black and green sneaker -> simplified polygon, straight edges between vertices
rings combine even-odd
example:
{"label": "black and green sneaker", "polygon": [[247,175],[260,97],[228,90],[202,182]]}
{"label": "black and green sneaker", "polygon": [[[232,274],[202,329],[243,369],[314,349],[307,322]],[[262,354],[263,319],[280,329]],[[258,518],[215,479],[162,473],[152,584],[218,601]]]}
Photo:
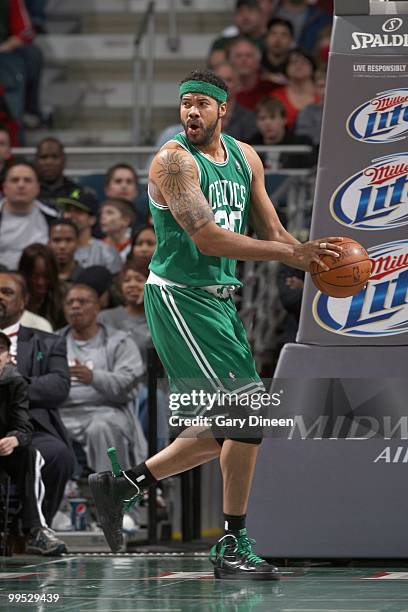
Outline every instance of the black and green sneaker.
{"label": "black and green sneaker", "polygon": [[231,534],[224,535],[211,549],[209,558],[214,566],[214,574],[216,579],[243,580],[280,580],[280,575],[278,568],[268,563],[263,559],[252,552],[252,545],[255,544],[255,540],[248,538],[246,529],[241,529],[238,536]]}
{"label": "black and green sneaker", "polygon": [[143,493],[136,484],[131,481],[123,471],[120,476],[115,476],[109,471],[91,474],[88,479],[91,492],[94,498],[96,511],[99,523],[112,552],[116,553],[121,549],[123,542],[122,528],[124,512],[128,511],[134,504],[143,499]]}

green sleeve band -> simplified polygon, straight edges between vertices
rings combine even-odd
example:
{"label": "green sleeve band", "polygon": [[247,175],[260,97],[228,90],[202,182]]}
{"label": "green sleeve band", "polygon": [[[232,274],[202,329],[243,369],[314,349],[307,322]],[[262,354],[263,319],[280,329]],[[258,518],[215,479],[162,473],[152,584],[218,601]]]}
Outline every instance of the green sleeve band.
{"label": "green sleeve band", "polygon": [[179,92],[180,98],[186,93],[200,93],[209,96],[222,103],[227,100],[227,92],[215,85],[203,81],[195,80],[190,80],[185,82],[180,85]]}

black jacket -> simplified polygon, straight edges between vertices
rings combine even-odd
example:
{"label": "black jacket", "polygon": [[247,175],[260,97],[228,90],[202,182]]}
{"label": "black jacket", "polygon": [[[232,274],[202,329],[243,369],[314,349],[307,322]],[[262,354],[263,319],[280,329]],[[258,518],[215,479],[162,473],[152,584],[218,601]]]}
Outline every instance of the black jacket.
{"label": "black jacket", "polygon": [[25,446],[29,444],[31,440],[32,425],[30,421],[29,410],[28,389],[28,384],[22,375],[18,372],[16,367],[8,363],[0,374],[0,439],[9,436],[16,436],[20,446]]}
{"label": "black jacket", "polygon": [[68,396],[70,387],[70,378],[67,360],[66,339],[57,335],[20,326],[17,342],[17,367],[19,372],[30,380],[29,391],[29,398],[30,414],[35,430],[42,430],[62,439],[65,443],[69,445],[67,432],[58,413],[58,406],[62,404]]}

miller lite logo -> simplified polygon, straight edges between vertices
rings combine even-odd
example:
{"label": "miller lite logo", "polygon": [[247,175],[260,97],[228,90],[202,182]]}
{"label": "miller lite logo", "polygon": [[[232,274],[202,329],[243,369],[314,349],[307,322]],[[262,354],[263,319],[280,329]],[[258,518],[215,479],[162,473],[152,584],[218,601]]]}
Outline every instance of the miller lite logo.
{"label": "miller lite logo", "polygon": [[327,331],[350,337],[370,338],[400,334],[408,332],[408,240],[401,240],[372,247],[368,250],[372,267],[371,276],[365,289],[351,298],[332,298],[318,292],[313,303],[313,315],[316,322]]}
{"label": "miller lite logo", "polygon": [[371,165],[344,181],[337,189],[333,195],[330,204],[330,210],[332,215],[339,223],[355,229],[368,230],[380,230],[396,228],[408,224],[408,152],[387,156],[374,160]]}
{"label": "miller lite logo", "polygon": [[347,121],[347,131],[351,137],[362,142],[373,143],[391,143],[405,138],[408,132],[408,88],[400,88],[379,93],[376,97],[364,103],[351,113]]}

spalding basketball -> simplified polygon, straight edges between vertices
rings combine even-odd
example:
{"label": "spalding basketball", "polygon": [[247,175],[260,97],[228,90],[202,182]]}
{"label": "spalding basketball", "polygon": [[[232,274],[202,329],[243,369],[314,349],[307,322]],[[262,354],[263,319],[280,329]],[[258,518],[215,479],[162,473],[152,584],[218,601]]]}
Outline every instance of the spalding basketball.
{"label": "spalding basketball", "polygon": [[368,254],[362,245],[350,238],[344,237],[341,244],[342,250],[339,257],[334,257],[327,255],[322,255],[320,259],[331,269],[325,272],[317,263],[312,262],[310,269],[312,279],[316,287],[323,293],[332,297],[341,298],[353,296],[361,291],[365,286],[370,276],[371,268],[371,264]]}

